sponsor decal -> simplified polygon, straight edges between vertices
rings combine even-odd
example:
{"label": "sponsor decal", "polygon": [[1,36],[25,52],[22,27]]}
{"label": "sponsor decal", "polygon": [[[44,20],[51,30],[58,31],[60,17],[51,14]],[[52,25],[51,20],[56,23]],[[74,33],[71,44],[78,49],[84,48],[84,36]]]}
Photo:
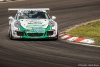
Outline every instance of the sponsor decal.
{"label": "sponsor decal", "polygon": [[40,21],[32,21],[28,22],[28,24],[42,24],[42,22]]}
{"label": "sponsor decal", "polygon": [[27,33],[45,33],[45,29],[41,27],[32,27],[31,30],[27,31]]}
{"label": "sponsor decal", "polygon": [[27,9],[29,10],[25,9],[27,10],[21,10],[22,13],[28,13],[32,11],[37,12],[41,12],[43,10],[37,10]]}

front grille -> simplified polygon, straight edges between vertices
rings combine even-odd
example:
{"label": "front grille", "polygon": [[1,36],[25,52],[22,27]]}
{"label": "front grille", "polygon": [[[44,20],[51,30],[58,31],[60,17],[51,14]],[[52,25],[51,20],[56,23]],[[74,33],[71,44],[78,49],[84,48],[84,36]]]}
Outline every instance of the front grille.
{"label": "front grille", "polygon": [[43,33],[27,33],[28,36],[43,36]]}
{"label": "front grille", "polygon": [[18,37],[19,36],[23,36],[25,34],[22,32],[17,32]]}

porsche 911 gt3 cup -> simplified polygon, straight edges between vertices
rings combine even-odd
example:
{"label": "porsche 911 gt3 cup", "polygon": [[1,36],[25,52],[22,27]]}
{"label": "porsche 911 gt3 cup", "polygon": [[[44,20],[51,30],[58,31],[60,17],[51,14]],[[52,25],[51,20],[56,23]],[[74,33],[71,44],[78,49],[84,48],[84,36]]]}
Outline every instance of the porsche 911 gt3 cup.
{"label": "porsche 911 gt3 cup", "polygon": [[7,10],[12,11],[17,11],[16,15],[15,16],[15,17],[10,16],[8,19],[9,19],[9,29],[8,31],[10,39],[21,39],[19,38],[24,39],[42,39],[40,38],[44,39],[48,38],[52,38],[57,40],[58,38],[58,31],[57,27],[58,29],[57,23],[53,20],[57,18],[54,16],[52,16],[52,20],[50,17],[47,12],[48,10],[49,12],[49,8],[29,8],[31,9],[27,8],[28,9],[22,8],[10,8]]}

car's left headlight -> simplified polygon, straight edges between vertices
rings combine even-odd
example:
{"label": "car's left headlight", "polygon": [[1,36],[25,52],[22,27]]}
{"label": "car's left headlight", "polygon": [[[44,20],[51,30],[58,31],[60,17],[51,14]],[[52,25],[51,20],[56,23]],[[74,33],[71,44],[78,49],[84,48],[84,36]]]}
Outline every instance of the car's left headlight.
{"label": "car's left headlight", "polygon": [[49,21],[49,25],[52,27],[56,26],[54,25],[56,24],[52,21]]}
{"label": "car's left headlight", "polygon": [[15,27],[19,28],[21,25],[19,21],[16,21],[14,24]]}

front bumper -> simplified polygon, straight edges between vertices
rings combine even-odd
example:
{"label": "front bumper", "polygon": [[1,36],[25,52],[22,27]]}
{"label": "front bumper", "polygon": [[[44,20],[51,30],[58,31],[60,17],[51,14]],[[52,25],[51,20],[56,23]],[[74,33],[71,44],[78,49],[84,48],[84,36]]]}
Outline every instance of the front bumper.
{"label": "front bumper", "polygon": [[55,30],[49,30],[44,33],[26,33],[25,31],[15,30],[16,35],[15,33],[13,37],[15,38],[28,39],[42,39],[55,38],[57,35]]}

